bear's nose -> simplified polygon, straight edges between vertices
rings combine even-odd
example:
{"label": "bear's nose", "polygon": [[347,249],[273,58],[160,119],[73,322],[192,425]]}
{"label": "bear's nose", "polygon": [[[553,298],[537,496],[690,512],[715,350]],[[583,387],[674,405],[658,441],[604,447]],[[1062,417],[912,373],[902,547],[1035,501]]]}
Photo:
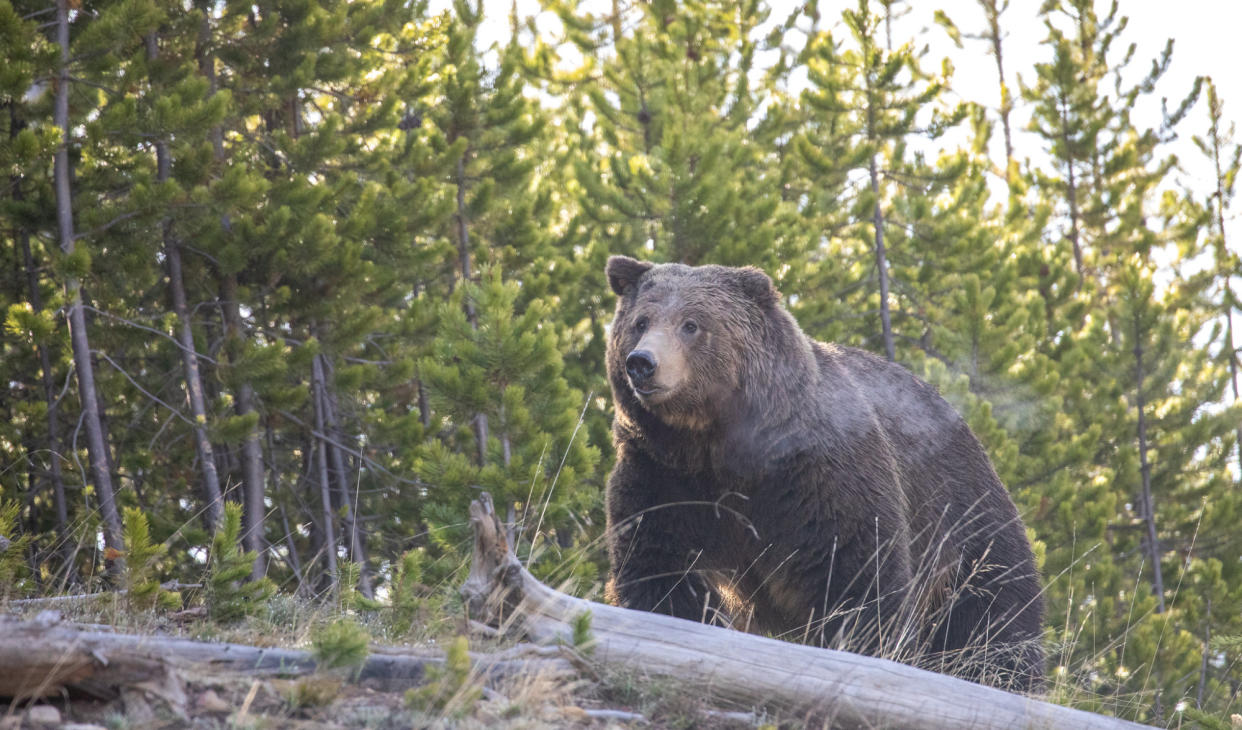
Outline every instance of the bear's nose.
{"label": "bear's nose", "polygon": [[626,370],[632,381],[636,384],[646,381],[654,374],[656,367],[656,362],[653,354],[645,350],[635,350],[629,354],[626,360]]}

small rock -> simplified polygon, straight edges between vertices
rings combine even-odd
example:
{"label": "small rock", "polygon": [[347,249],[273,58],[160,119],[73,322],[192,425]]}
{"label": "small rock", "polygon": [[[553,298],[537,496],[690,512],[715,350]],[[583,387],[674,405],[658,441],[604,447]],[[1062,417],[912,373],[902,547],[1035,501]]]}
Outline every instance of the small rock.
{"label": "small rock", "polygon": [[87,723],[65,723],[60,726],[59,730],[107,730],[104,726]]}
{"label": "small rock", "polygon": [[22,722],[22,717],[19,715],[7,715],[9,716],[0,717],[0,730],[21,730]]}
{"label": "small rock", "polygon": [[27,711],[27,722],[31,725],[36,727],[57,726],[61,723],[61,713],[56,707],[49,705],[36,705],[31,707]]}
{"label": "small rock", "polygon": [[196,703],[196,707],[203,711],[211,713],[228,713],[233,709],[231,705],[220,697],[215,691],[209,689],[202,693],[199,697]]}

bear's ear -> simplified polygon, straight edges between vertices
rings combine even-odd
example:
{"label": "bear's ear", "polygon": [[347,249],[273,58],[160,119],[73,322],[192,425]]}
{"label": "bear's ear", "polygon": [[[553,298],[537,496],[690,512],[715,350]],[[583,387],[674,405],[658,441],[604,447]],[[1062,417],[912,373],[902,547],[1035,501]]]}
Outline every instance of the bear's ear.
{"label": "bear's ear", "polygon": [[740,288],[746,296],[761,306],[770,306],[779,302],[779,294],[769,276],[761,270],[755,267],[747,266],[737,270],[737,281]]}
{"label": "bear's ear", "polygon": [[606,273],[611,288],[617,295],[622,295],[637,282],[641,275],[651,269],[654,264],[623,256],[613,256],[608,259],[606,266]]}

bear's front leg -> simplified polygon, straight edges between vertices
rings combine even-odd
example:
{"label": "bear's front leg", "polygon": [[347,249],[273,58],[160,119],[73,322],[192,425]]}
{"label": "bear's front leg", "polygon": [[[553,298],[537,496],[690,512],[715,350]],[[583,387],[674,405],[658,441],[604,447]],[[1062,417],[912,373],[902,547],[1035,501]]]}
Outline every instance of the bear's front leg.
{"label": "bear's front leg", "polygon": [[706,577],[709,567],[699,561],[703,546],[695,544],[694,521],[702,519],[703,506],[684,498],[684,485],[640,456],[627,456],[623,453],[609,480],[607,495],[607,541],[611,568],[608,590],[608,599],[625,608],[662,613],[689,620],[728,624],[728,617],[722,613],[720,601]]}

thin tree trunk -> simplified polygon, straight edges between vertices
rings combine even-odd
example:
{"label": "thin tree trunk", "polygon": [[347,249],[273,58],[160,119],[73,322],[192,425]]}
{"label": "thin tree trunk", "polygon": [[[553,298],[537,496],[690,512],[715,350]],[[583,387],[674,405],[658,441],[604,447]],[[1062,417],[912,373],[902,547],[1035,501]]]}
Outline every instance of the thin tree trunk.
{"label": "thin tree trunk", "polygon": [[[1221,141],[1218,129],[1219,125],[1220,106],[1214,87],[1209,86],[1209,112],[1211,116],[1211,126],[1209,132],[1212,144],[1212,154],[1215,171],[1216,190],[1215,195],[1216,208],[1215,213],[1217,233],[1219,237],[1218,266],[1228,255],[1229,249],[1227,243],[1225,221],[1226,192],[1225,187],[1226,173],[1222,165]],[[1240,399],[1238,365],[1238,353],[1233,332],[1233,314],[1237,301],[1227,279],[1233,272],[1231,267],[1224,270],[1223,299],[1226,321],[1226,346],[1228,350],[1228,360],[1233,403],[1238,403]],[[1235,446],[1240,473],[1242,471],[1242,421],[1237,425]]]}
{"label": "thin tree trunk", "polygon": [[[73,549],[68,540],[68,515],[63,473],[61,464],[62,452],[60,428],[59,401],[52,375],[50,354],[45,344],[35,343],[41,370],[41,383],[47,411],[47,439],[49,454],[49,480],[51,484],[56,515],[56,533],[62,558],[67,561],[72,558]],[[32,252],[29,233],[24,228],[18,231],[18,242],[21,249],[31,307],[36,314],[43,310],[37,269]],[[17,201],[23,200],[23,194],[19,179],[13,179],[13,198]],[[11,127],[15,135],[18,128],[15,112],[10,111],[14,118]]]}
{"label": "thin tree trunk", "polygon": [[374,597],[371,575],[366,560],[365,537],[357,527],[357,506],[350,492],[351,486],[342,449],[337,446],[344,442],[344,436],[338,422],[335,392],[328,384],[331,380],[333,369],[325,356],[321,353],[317,356],[321,361],[320,369],[324,373],[323,402],[326,431],[320,431],[332,440],[325,439],[324,443],[328,445],[332,468],[335,475],[345,522],[343,526],[346,532],[352,561],[359,565],[359,591],[369,599]]}
{"label": "thin tree trunk", "polygon": [[[884,219],[882,209],[877,152],[874,148],[869,155],[869,167],[870,185],[874,200],[872,221],[874,229],[874,249],[880,289],[880,312],[883,342],[887,359],[891,362],[895,361],[895,347],[889,305],[889,274],[887,264],[887,257],[883,235]],[[879,140],[877,128],[876,109],[877,101],[873,96],[871,69],[864,69],[867,97],[867,140],[873,144],[878,144]],[[869,43],[864,52],[870,55]]]}
{"label": "thin tree trunk", "polygon": [[[203,479],[202,487],[205,504],[204,517],[208,531],[213,533],[223,520],[223,499],[212,446],[207,431],[208,417],[198,363],[198,356],[191,326],[184,285],[180,246],[173,236],[171,219],[166,217],[161,222],[163,244],[171,297],[178,324],[177,338],[179,342],[185,375],[187,394],[194,423],[192,430]],[[171,160],[167,142],[162,136],[156,140],[157,182],[165,185],[171,178]],[[158,39],[155,33],[146,35],[147,58],[153,62],[159,57]]]}
{"label": "thin tree trunk", "polygon": [[1062,93],[1060,98],[1061,110],[1062,140],[1066,150],[1067,186],[1067,196],[1070,208],[1070,222],[1071,226],[1070,235],[1075,260],[1076,272],[1079,277],[1078,287],[1081,287],[1084,274],[1084,258],[1080,240],[1079,221],[1078,193],[1073,153],[1069,138],[1067,123],[1069,112],[1067,106],[1068,102]]}
{"label": "thin tree trunk", "polygon": [[988,21],[988,34],[987,39],[991,46],[998,76],[1000,95],[999,115],[1001,120],[1005,147],[1005,178],[1008,186],[1012,189],[1013,183],[1013,152],[1010,116],[1012,111],[1012,99],[1009,93],[1005,75],[1002,48],[1003,39],[1000,24],[1000,17],[1003,11],[998,5],[997,0],[979,0]]}
{"label": "thin tree trunk", "polygon": [[886,356],[889,361],[895,361],[895,347],[889,307],[889,282],[886,252],[883,234],[884,221],[881,206],[877,162],[873,153],[869,167],[872,192],[874,196],[873,215],[876,267],[878,271],[880,288],[880,313],[882,328],[882,333]]}
{"label": "thin tree trunk", "polygon": [[[74,275],[66,279],[70,335],[87,438],[88,454],[93,481],[100,505],[105,546],[114,550],[114,555],[122,555],[124,551],[123,533],[109,468],[106,438],[102,425],[79,280]],[[70,88],[69,57],[69,0],[57,0],[57,35],[60,57],[55,104],[54,121],[62,136],[54,161],[55,189],[60,248],[67,255],[72,254],[75,246],[75,236],[70,183],[69,147],[71,140],[69,121],[69,94]],[[110,572],[118,575],[124,568],[123,558],[117,557],[111,563]]]}
{"label": "thin tree trunk", "polygon": [[286,512],[283,506],[279,506],[278,509],[285,535],[286,548],[289,554],[288,565],[298,582],[298,586],[295,593],[299,595],[303,593],[303,577],[302,568],[295,541],[288,519]]}
{"label": "thin tree trunk", "polygon": [[425,430],[430,427],[430,406],[425,385],[423,381],[420,379],[416,381],[417,389],[417,406],[419,413],[419,421]]}
{"label": "thin tree trunk", "polygon": [[[471,259],[469,243],[469,231],[466,207],[465,153],[457,159],[455,174],[456,198],[456,211],[455,216],[460,269],[462,283],[470,281],[472,277]],[[480,466],[486,463],[486,448],[489,432],[487,415],[483,412],[475,415],[474,426],[477,449],[477,458]],[[472,327],[478,329],[478,318],[474,303],[467,297],[465,303],[465,310]]]}
{"label": "thin tree trunk", "polygon": [[1204,627],[1205,631],[1200,669],[1200,674],[1197,688],[1196,699],[1196,709],[1202,709],[1202,708],[1209,668],[1209,654],[1211,634],[1211,615],[1212,603],[1210,598],[1207,598],[1206,605]]}
{"label": "thin tree trunk", "polygon": [[[256,579],[264,575],[266,570],[265,518],[266,514],[264,469],[258,422],[247,430],[242,443],[243,539],[244,548],[257,554],[252,568],[252,577]],[[240,344],[246,336],[245,324],[242,320],[236,292],[237,284],[235,273],[221,276],[220,288],[226,333],[226,342],[230,343],[233,357],[240,357]],[[244,417],[257,412],[255,394],[250,382],[242,382],[235,392],[235,414]]]}
{"label": "thin tree trunk", "polygon": [[327,451],[327,441],[323,436],[325,432],[324,397],[324,375],[319,357],[313,357],[312,362],[312,394],[315,428],[319,436],[315,437],[316,464],[319,484],[322,512],[324,540],[324,547],[331,584],[331,591],[338,592],[337,546],[332,504]]}
{"label": "thin tree trunk", "polygon": [[1147,538],[1147,545],[1153,569],[1153,591],[1157,599],[1156,613],[1165,613],[1165,608],[1160,546],[1156,526],[1151,485],[1151,465],[1148,452],[1148,442],[1145,413],[1145,397],[1144,393],[1145,377],[1143,366],[1143,354],[1139,321],[1135,316],[1134,334],[1136,338],[1134,352],[1136,367],[1136,403],[1138,414],[1138,434],[1142,487],[1142,499]]}
{"label": "thin tree trunk", "polygon": [[[257,579],[266,573],[265,517],[266,513],[263,456],[257,422],[246,434],[242,444],[243,546],[256,554],[251,577]],[[226,340],[235,344],[244,340],[247,334],[240,314],[236,291],[237,287],[236,273],[221,275],[220,287],[225,322]],[[214,56],[211,50],[212,38],[210,6],[201,7],[202,18],[200,23],[197,54],[200,74],[209,81],[208,98],[219,90]],[[255,391],[249,382],[242,382],[234,395],[236,415],[245,417],[257,411]],[[215,124],[210,131],[214,160],[218,166],[223,166],[225,159],[222,127]],[[226,233],[231,232],[231,222],[227,214],[222,214],[219,222]]]}

